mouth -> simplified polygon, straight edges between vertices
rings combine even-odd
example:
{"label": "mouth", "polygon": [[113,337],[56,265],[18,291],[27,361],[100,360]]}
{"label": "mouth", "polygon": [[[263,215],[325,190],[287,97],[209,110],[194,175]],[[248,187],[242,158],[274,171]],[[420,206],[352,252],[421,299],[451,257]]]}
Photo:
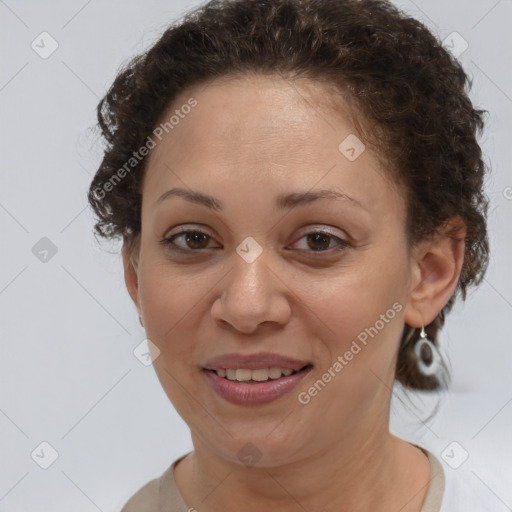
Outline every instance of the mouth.
{"label": "mouth", "polygon": [[307,368],[312,366],[311,364],[307,364],[297,369],[293,369],[280,367],[273,367],[254,369],[244,369],[240,368],[234,369],[229,368],[205,369],[206,371],[213,372],[218,376],[229,381],[244,382],[254,384],[276,380],[299,373]]}
{"label": "mouth", "polygon": [[294,369],[279,367],[272,367],[251,369],[241,368],[227,368],[203,369],[203,373],[209,385],[218,396],[232,404],[243,406],[251,406],[269,403],[287,395],[313,368],[313,364],[308,364]]}

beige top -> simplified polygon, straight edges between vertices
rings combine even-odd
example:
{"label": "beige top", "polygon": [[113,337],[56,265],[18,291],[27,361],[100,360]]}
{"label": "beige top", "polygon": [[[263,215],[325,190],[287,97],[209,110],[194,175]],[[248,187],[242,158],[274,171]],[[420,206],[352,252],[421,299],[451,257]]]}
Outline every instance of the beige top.
{"label": "beige top", "polygon": [[[195,509],[187,506],[176,485],[174,478],[174,468],[180,461],[188,455],[188,453],[174,461],[168,469],[159,477],[152,480],[146,484],[130,498],[123,508],[121,512],[194,512]],[[427,456],[429,460],[431,468],[431,480],[421,512],[439,512],[441,505],[445,484],[445,479],[443,469],[436,457],[424,448],[419,447]]]}

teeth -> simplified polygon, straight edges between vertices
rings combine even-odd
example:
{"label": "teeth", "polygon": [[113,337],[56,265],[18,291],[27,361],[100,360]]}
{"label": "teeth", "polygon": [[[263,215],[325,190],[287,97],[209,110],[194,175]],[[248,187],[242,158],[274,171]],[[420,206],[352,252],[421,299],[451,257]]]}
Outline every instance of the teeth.
{"label": "teeth", "polygon": [[269,377],[273,379],[280,378],[282,373],[280,368],[276,367],[273,367],[269,369]]}
{"label": "teeth", "polygon": [[215,370],[218,376],[226,378],[233,381],[249,381],[251,380],[260,382],[267,381],[270,379],[277,379],[283,376],[289,376],[295,371],[288,368],[270,367],[272,368],[265,368],[252,370],[248,369],[219,369]]}
{"label": "teeth", "polygon": [[237,369],[235,372],[235,377],[237,381],[246,381],[251,379],[251,374],[252,374],[251,370],[245,369]]}
{"label": "teeth", "polygon": [[[251,379],[257,381],[267,381],[269,378],[269,369],[256,369],[258,370],[249,371]],[[239,370],[238,371],[237,369],[237,375]]]}

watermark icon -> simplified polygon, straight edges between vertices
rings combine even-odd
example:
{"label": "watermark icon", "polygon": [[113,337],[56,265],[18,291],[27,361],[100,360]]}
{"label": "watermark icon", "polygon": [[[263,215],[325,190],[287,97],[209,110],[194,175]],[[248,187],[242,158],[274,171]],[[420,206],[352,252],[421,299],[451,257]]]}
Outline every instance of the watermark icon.
{"label": "watermark icon", "polygon": [[450,51],[455,58],[459,58],[467,49],[469,46],[468,42],[464,39],[460,33],[453,31],[443,40],[443,45],[446,49]]}
{"label": "watermark icon", "polygon": [[237,246],[236,251],[247,263],[251,263],[255,261],[259,256],[262,253],[263,249],[254,238],[249,236],[247,237]]}
{"label": "watermark icon", "polygon": [[442,451],[441,456],[446,463],[453,469],[458,469],[469,457],[469,453],[465,450],[463,446],[456,441],[453,441]]}
{"label": "watermark icon", "polygon": [[58,251],[57,247],[50,239],[46,237],[42,237],[32,248],[32,252],[42,263],[46,263],[50,261],[55,255]]}
{"label": "watermark icon", "polygon": [[43,31],[33,40],[31,44],[31,48],[43,59],[47,59],[58,49],[59,45],[57,41],[47,31]]}
{"label": "watermark icon", "polygon": [[51,444],[46,441],[43,441],[32,451],[31,456],[34,461],[43,469],[48,469],[57,459],[59,455],[57,451]]}
{"label": "watermark icon", "polygon": [[133,152],[131,157],[105,182],[94,190],[95,197],[100,200],[104,198],[108,192],[112,191],[118,183],[138,165],[158,143],[154,139],[155,137],[159,141],[163,140],[164,133],[170,133],[180,122],[180,120],[185,118],[198,103],[196,99],[192,97],[179,108],[175,110],[168,120],[162,123],[153,130],[152,135],[148,136],[144,144],[138,150]]}
{"label": "watermark icon", "polygon": [[152,341],[148,339],[144,339],[133,351],[134,356],[145,366],[151,366],[156,359],[160,356],[160,350]]}
{"label": "watermark icon", "polygon": [[354,134],[350,134],[339,144],[338,149],[349,161],[354,161],[364,152],[366,148],[363,142]]}
{"label": "watermark icon", "polygon": [[504,199],[511,200],[512,198],[512,186],[506,186],[503,191],[503,196],[506,198]]}
{"label": "watermark icon", "polygon": [[248,441],[237,453],[237,457],[242,463],[248,467],[252,467],[261,459],[262,455],[261,451],[252,443]]}
{"label": "watermark icon", "polygon": [[[305,391],[300,392],[297,397],[299,402],[303,405],[309,404],[312,398],[318,395],[326,386],[330,382],[344,369],[355,356],[360,353],[362,349],[368,344],[368,335],[373,339],[395,316],[399,312],[403,309],[403,305],[396,301],[385,313],[380,315],[379,320],[376,321],[373,326],[366,328],[357,335],[357,340],[353,340],[351,346],[343,355],[339,355],[336,360],[321,376],[316,382]],[[363,348],[358,344],[358,340],[364,346]]]}

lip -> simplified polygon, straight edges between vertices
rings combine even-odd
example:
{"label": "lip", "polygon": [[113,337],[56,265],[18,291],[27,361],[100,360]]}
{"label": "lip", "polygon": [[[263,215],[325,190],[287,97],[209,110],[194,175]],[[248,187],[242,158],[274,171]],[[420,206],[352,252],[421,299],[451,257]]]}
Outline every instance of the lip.
{"label": "lip", "polygon": [[[305,368],[298,372],[288,376],[284,376],[278,379],[255,383],[232,381],[217,375],[215,371],[206,369],[202,372],[211,387],[220,397],[233,404],[250,406],[268,403],[278,399],[284,396],[297,386],[300,381],[312,370],[313,366],[309,364]],[[259,359],[258,364],[263,362]],[[280,364],[274,366],[281,366],[282,360]]]}
{"label": "lip", "polygon": [[253,354],[249,354],[233,353],[217,356],[208,360],[204,365],[205,370],[226,369],[248,369],[252,370],[264,368],[276,367],[297,370],[307,365],[312,364],[308,361],[302,361],[277,354],[269,352],[260,352]]}

